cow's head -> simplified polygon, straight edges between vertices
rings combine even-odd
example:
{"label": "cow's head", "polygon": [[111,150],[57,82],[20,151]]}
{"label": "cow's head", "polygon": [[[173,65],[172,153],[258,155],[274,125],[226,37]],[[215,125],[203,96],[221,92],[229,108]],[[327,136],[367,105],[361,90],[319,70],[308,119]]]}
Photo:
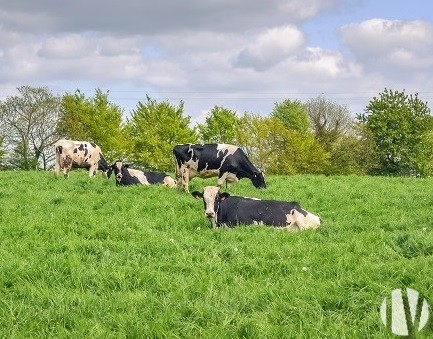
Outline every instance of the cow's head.
{"label": "cow's head", "polygon": [[266,188],[266,185],[264,177],[263,172],[254,171],[253,173],[252,180],[251,178],[253,185],[257,188]]}
{"label": "cow's head", "polygon": [[210,220],[212,227],[216,228],[217,220],[217,216],[220,206],[220,202],[226,199],[230,196],[228,192],[220,192],[219,187],[213,186],[205,186],[202,192],[195,191],[191,193],[194,198],[198,199],[202,199],[204,203],[205,212],[205,216]]}
{"label": "cow's head", "polygon": [[[98,164],[98,170],[101,170],[104,177],[109,179],[112,173],[112,166],[109,166],[106,161],[102,153],[100,151],[99,153],[99,159],[100,157]],[[97,147],[99,148],[98,145]],[[94,145],[93,143],[92,145]]]}
{"label": "cow's head", "polygon": [[127,164],[123,164],[121,160],[118,160],[110,166],[110,176],[113,171],[116,181],[116,183],[120,183],[122,179],[123,175],[123,172],[130,166]]}

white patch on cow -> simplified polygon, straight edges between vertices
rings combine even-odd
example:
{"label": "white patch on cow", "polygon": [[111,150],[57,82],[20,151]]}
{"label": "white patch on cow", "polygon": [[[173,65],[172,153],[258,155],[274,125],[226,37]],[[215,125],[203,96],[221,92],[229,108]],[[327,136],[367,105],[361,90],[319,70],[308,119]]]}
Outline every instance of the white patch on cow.
{"label": "white patch on cow", "polygon": [[230,172],[225,172],[217,181],[217,185],[220,186],[222,186],[226,180],[229,184],[230,183],[238,182],[239,180],[236,175]]}
{"label": "white patch on cow", "polygon": [[217,157],[218,157],[220,152],[224,152],[223,153],[227,151],[227,153],[225,154],[221,163],[223,163],[227,157],[227,156],[232,155],[237,151],[239,147],[237,146],[226,144],[218,144],[217,147]]}
{"label": "white patch on cow", "polygon": [[288,214],[286,214],[286,220],[287,224],[286,228],[291,231],[308,229],[309,228],[315,229],[320,226],[321,222],[319,217],[311,213],[307,212],[305,216],[301,213],[294,209]]}
{"label": "white patch on cow", "polygon": [[264,224],[264,222],[263,221],[259,221],[253,220],[253,225],[259,225],[263,226]]}
{"label": "white patch on cow", "polygon": [[148,181],[146,176],[145,176],[144,172],[143,172],[139,170],[127,168],[128,171],[130,175],[137,178],[141,184],[146,185],[150,185]]}
{"label": "white patch on cow", "polygon": [[172,188],[176,186],[176,182],[172,177],[168,176],[167,176],[165,177],[164,177],[163,181],[163,185],[168,186],[166,187]]}

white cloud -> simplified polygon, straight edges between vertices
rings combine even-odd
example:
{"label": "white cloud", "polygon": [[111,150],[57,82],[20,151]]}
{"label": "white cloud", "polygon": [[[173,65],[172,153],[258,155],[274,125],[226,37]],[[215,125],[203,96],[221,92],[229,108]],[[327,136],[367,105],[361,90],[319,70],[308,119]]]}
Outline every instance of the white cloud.
{"label": "white cloud", "polygon": [[96,43],[94,39],[90,39],[85,36],[78,34],[68,34],[70,35],[57,36],[48,38],[47,40],[43,42],[38,52],[38,56],[49,59],[78,59],[83,58],[96,53],[97,51],[97,47]]}
{"label": "white cloud", "polygon": [[262,71],[270,68],[287,58],[292,56],[304,45],[305,41],[303,34],[295,26],[286,26],[269,29],[258,35],[251,44],[240,51],[233,62],[236,67],[249,67],[258,71]]}
{"label": "white cloud", "polygon": [[373,68],[384,67],[387,69],[394,68],[398,68],[402,71],[406,69],[411,69],[433,65],[433,25],[422,21],[409,21],[377,19],[372,19],[359,23],[349,24],[342,27],[340,32],[342,41],[347,44],[356,57],[361,61],[365,61],[368,66]]}

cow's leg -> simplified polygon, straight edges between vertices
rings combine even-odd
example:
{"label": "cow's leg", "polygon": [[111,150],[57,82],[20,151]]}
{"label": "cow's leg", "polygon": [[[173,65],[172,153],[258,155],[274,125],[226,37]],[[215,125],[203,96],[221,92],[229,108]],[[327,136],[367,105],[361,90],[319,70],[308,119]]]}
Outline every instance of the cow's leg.
{"label": "cow's leg", "polygon": [[180,170],[181,178],[178,182],[178,188],[179,186],[179,181],[180,183],[180,187],[184,189],[188,194],[189,192],[189,168],[186,166],[181,166]]}
{"label": "cow's leg", "polygon": [[68,178],[69,177],[69,173],[70,169],[69,167],[65,167],[63,168],[64,178]]}
{"label": "cow's leg", "polygon": [[96,175],[97,167],[98,165],[96,164],[94,164],[90,166],[88,176],[89,174],[89,178],[91,178],[95,176]]}
{"label": "cow's leg", "polygon": [[60,161],[59,157],[56,156],[54,170],[54,175],[58,176],[57,175],[60,173]]}
{"label": "cow's leg", "polygon": [[183,187],[183,182],[181,170],[181,167],[177,166],[179,165],[176,165],[175,170],[175,179],[177,186],[178,189],[182,189]]}
{"label": "cow's leg", "polygon": [[[226,178],[227,180],[228,172],[226,172],[219,176],[219,177],[217,181],[217,186],[221,188],[226,181],[226,185],[227,183]],[[227,186],[226,187],[227,189]]]}

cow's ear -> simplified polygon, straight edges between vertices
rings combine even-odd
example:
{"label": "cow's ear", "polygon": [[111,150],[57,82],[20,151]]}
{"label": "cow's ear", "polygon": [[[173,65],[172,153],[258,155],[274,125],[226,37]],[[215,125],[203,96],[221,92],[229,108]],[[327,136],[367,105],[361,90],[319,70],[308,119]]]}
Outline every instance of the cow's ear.
{"label": "cow's ear", "polygon": [[225,200],[231,195],[227,192],[223,192],[219,194],[220,199],[223,200]]}
{"label": "cow's ear", "polygon": [[125,163],[124,165],[123,163],[123,167],[128,168],[129,168],[130,164]]}
{"label": "cow's ear", "polygon": [[198,191],[194,191],[190,194],[195,198],[198,199],[202,199],[203,197],[203,193]]}

